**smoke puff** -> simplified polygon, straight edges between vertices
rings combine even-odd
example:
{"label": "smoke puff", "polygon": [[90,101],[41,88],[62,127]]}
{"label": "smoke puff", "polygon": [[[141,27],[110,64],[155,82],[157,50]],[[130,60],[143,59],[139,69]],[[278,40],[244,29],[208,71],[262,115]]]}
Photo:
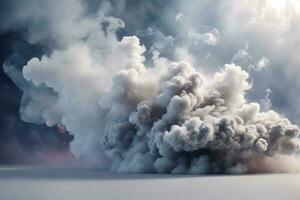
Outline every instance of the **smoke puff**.
{"label": "smoke puff", "polygon": [[[168,71],[156,80],[160,82],[161,87],[157,89],[153,96],[140,98],[138,102],[124,98],[122,102],[117,98],[111,108],[127,105],[126,108],[133,108],[107,118],[106,127],[108,131],[103,138],[103,145],[112,152],[112,159],[114,170],[121,171],[125,168],[129,171],[133,171],[130,166],[125,167],[131,160],[135,160],[140,167],[145,160],[137,162],[136,155],[141,159],[143,155],[149,158],[147,168],[144,168],[144,172],[175,173],[215,173],[228,172],[232,173],[251,172],[251,168],[246,163],[257,155],[270,156],[285,154],[293,154],[299,152],[299,129],[284,118],[272,111],[260,113],[258,104],[254,103],[247,104],[244,96],[251,87],[247,80],[249,75],[239,67],[234,65],[225,65],[222,71],[216,73],[210,81],[196,71],[187,63],[169,63]],[[144,69],[150,73],[161,65]],[[146,145],[141,148],[135,148],[141,144]],[[122,126],[122,129],[115,129],[115,126]],[[150,88],[151,81],[146,85]],[[135,109],[132,102],[136,102]],[[114,159],[117,154],[119,159]],[[115,89],[107,93],[115,92]],[[142,87],[139,91],[144,91]]]}
{"label": "smoke puff", "polygon": [[173,125],[171,128],[170,132],[166,132],[164,138],[165,142],[169,144],[176,151],[182,151],[180,150],[189,151],[195,151],[195,150],[203,148],[210,142],[214,139],[214,132],[213,128],[211,124],[204,123],[198,118],[192,118],[184,123],[183,126]]}

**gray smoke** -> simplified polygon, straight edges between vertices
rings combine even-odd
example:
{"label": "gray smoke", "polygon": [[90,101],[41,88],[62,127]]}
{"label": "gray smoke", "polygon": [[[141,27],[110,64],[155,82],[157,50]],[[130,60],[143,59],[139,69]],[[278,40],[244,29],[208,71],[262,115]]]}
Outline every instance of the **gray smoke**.
{"label": "gray smoke", "polygon": [[[187,63],[169,63],[165,66],[161,63],[150,70],[146,68],[138,69],[131,68],[117,75],[118,79],[114,82],[111,90],[101,98],[99,105],[108,109],[102,143],[104,150],[109,152],[112,160],[111,170],[125,172],[191,173],[222,173],[226,172],[235,173],[250,172],[263,169],[257,169],[249,163],[255,159],[259,160],[265,157],[276,157],[280,155],[293,155],[299,151],[299,128],[291,123],[285,118],[273,111],[265,112],[260,112],[260,106],[256,103],[247,103],[244,97],[245,92],[252,87],[247,80],[249,75],[239,67],[234,65],[225,65],[223,69],[207,79]],[[156,81],[147,81],[147,85],[142,85],[137,76],[146,82],[144,76],[152,80],[153,72],[163,67],[168,71],[164,74],[156,74]],[[128,73],[132,70],[136,73]],[[108,106],[103,102],[109,102]]]}
{"label": "gray smoke", "polygon": [[[63,20],[46,34],[56,33],[61,48],[39,58],[32,58],[23,69],[23,76],[27,82],[25,87],[19,86],[24,92],[20,110],[23,121],[34,123],[44,123],[49,126],[58,126],[75,136],[71,144],[71,151],[79,159],[98,161],[99,165],[108,165],[110,170],[120,172],[190,173],[198,174],[207,173],[234,173],[296,171],[300,169],[297,155],[300,147],[299,128],[286,118],[272,110],[262,112],[258,103],[248,102],[245,96],[252,86],[249,82],[249,74],[236,64],[226,64],[218,72],[211,74],[200,72],[201,66],[186,62],[189,59],[169,59],[160,55],[158,46],[151,49],[152,61],[145,62],[146,47],[141,44],[137,36],[125,36],[119,40],[116,35],[116,31],[124,27],[124,22],[109,15],[110,6],[104,3],[99,11],[88,17],[84,16],[79,3],[75,3],[79,10],[75,17],[67,18],[71,33],[69,40],[64,39],[68,31],[61,33],[61,26],[64,26]],[[221,37],[218,30],[209,26],[201,26],[201,31],[192,30],[184,36],[202,45],[218,46]],[[6,72],[15,82],[19,83],[14,66],[5,66]],[[257,63],[257,70],[267,67],[269,61],[265,57]],[[184,15],[180,16],[174,21],[183,21]],[[291,167],[277,163],[293,163]],[[245,56],[246,52],[240,51],[239,56]],[[79,20],[79,27],[73,22]],[[148,35],[155,34],[149,29]],[[39,37],[32,42],[44,39]],[[158,39],[155,46],[162,41]]]}

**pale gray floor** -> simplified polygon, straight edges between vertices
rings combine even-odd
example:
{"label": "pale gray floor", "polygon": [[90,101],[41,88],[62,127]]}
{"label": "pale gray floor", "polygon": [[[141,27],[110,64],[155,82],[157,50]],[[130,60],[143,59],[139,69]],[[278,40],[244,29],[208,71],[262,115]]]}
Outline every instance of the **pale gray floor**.
{"label": "pale gray floor", "polygon": [[300,200],[300,174],[247,175],[239,176],[185,176],[163,175],[134,175],[123,174],[119,175],[101,172],[95,169],[71,169],[25,168],[14,168],[9,167],[0,169],[0,200],[90,200],[94,199],[101,200],[113,200],[117,199],[136,200],[167,200],[171,199],[194,200],[208,199],[229,200],[254,200],[258,199],[269,200]]}

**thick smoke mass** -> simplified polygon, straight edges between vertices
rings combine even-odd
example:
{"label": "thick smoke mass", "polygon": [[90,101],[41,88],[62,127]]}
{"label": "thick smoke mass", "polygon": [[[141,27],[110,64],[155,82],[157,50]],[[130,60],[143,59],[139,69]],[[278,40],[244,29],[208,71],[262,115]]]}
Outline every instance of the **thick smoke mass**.
{"label": "thick smoke mass", "polygon": [[[247,103],[244,97],[245,92],[252,87],[248,82],[248,74],[239,67],[233,64],[224,66],[222,70],[209,78],[202,75],[187,63],[164,63],[157,58],[157,64],[151,69],[143,68],[132,68],[118,73],[111,90],[101,98],[99,105],[109,109],[106,117],[105,130],[103,134],[102,143],[104,150],[109,151],[112,161],[112,170],[124,172],[192,173],[233,173],[252,172],[259,170],[249,164],[252,160],[270,157],[276,157],[282,155],[291,155],[299,152],[299,128],[290,123],[288,119],[282,117],[274,111],[260,112],[260,106],[256,103]],[[147,85],[142,85],[138,78],[142,78],[143,82],[147,81]],[[155,72],[155,79],[151,77],[156,70],[160,71],[160,76]],[[142,77],[150,77],[149,81]],[[163,73],[160,68],[165,68]],[[140,91],[150,91],[145,93]],[[110,102],[107,106],[105,102]]]}
{"label": "thick smoke mass", "polygon": [[[22,114],[26,120],[36,121],[31,115],[38,116],[49,126],[62,124],[68,131],[74,135],[74,140],[71,144],[71,149],[77,157],[93,157],[104,156],[111,160],[110,170],[124,172],[194,173],[251,172],[257,170],[248,165],[249,161],[258,157],[263,157],[296,154],[299,149],[299,128],[273,111],[265,112],[260,112],[260,106],[256,103],[247,103],[244,96],[251,86],[248,81],[249,75],[238,66],[231,64],[225,65],[221,71],[216,73],[211,77],[205,76],[198,72],[189,64],[185,62],[172,62],[156,54],[153,58],[154,67],[145,67],[143,54],[146,50],[140,43],[137,37],[125,37],[120,41],[116,41],[116,51],[127,50],[120,65],[125,64],[122,68],[114,73],[107,69],[93,62],[87,44],[76,45],[65,51],[55,52],[49,57],[35,58],[31,59],[23,69],[24,78],[38,87],[44,86],[53,90],[52,101],[45,101],[35,94],[24,106]],[[109,88],[102,82],[109,83],[111,78],[111,84]],[[109,58],[105,58],[104,62],[110,62]]]}
{"label": "thick smoke mass", "polygon": [[[59,10],[48,16],[40,12],[40,19],[49,19],[49,32],[39,32],[43,29],[38,26],[29,24],[30,32],[26,36],[31,43],[43,43],[54,49],[40,57],[31,58],[22,69],[22,74],[12,65],[4,64],[3,68],[7,74],[23,92],[20,108],[20,114],[23,121],[31,123],[43,123],[50,127],[56,126],[74,136],[74,140],[70,144],[70,149],[77,159],[92,162],[117,172],[164,173],[190,173],[194,174],[217,173],[286,172],[299,171],[300,165],[297,157],[300,150],[299,127],[280,114],[272,110],[268,93],[261,106],[255,102],[249,102],[245,96],[251,90],[253,85],[250,72],[246,72],[243,67],[252,69],[258,73],[271,64],[267,57],[261,56],[256,60],[245,49],[241,49],[232,57],[232,63],[226,64],[215,72],[208,73],[193,53],[217,46],[222,43],[222,32],[216,28],[205,25],[191,28],[186,27],[182,29],[176,38],[163,34],[159,29],[153,28],[140,31],[141,36],[155,35],[153,45],[147,49],[137,36],[121,35],[117,33],[126,25],[121,19],[111,16],[111,5],[103,1],[99,10],[92,13],[86,13],[82,2],[64,0],[73,10],[70,15]],[[177,23],[187,20],[185,14],[179,13],[171,18]],[[20,12],[26,21],[32,17],[26,12]],[[48,45],[48,40],[55,40],[54,44]],[[58,24],[52,23],[57,19],[62,19]],[[60,28],[67,26],[70,30]],[[21,20],[15,19],[14,24]],[[185,34],[182,30],[189,30]],[[54,4],[48,3],[51,8]],[[4,26],[7,30],[12,28]],[[78,21],[78,26],[73,21]],[[205,56],[207,60],[211,56]],[[286,165],[281,163],[291,163]]]}

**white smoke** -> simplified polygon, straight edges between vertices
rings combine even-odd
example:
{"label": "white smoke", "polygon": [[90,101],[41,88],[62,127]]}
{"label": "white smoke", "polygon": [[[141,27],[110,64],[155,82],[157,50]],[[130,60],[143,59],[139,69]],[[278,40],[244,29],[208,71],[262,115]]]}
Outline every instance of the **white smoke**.
{"label": "white smoke", "polygon": [[241,49],[238,50],[233,56],[231,60],[231,62],[240,66],[244,66],[249,70],[253,70],[257,72],[260,71],[265,68],[270,66],[271,64],[271,63],[268,58],[264,57],[262,57],[257,61],[255,62],[256,59],[251,55],[250,55],[248,51],[249,45],[247,42],[245,48]]}
{"label": "white smoke", "polygon": [[175,21],[179,21],[183,16],[183,13],[179,13],[175,15]]}
{"label": "white smoke", "polygon": [[[161,56],[157,50],[164,49],[156,47],[152,51],[152,66],[146,66],[144,56],[146,49],[136,36],[127,36],[118,41],[116,31],[125,25],[122,21],[107,14],[106,7],[102,8],[94,17],[80,19],[91,26],[81,26],[85,37],[77,37],[62,49],[53,52],[40,58],[32,58],[23,69],[23,77],[33,85],[22,88],[26,98],[21,105],[21,114],[24,121],[62,127],[75,136],[71,144],[71,150],[77,158],[99,160],[109,163],[110,170],[121,172],[193,173],[234,173],[286,171],[296,171],[300,168],[288,169],[284,167],[276,169],[269,167],[281,162],[281,156],[287,160],[295,160],[300,147],[299,128],[288,120],[274,111],[261,112],[259,104],[247,101],[244,94],[251,89],[248,73],[235,64],[227,64],[219,71],[211,75],[201,73],[191,64],[184,61],[173,61]],[[219,45],[220,35],[217,29],[210,27],[207,32],[193,32],[186,36],[213,46]],[[266,66],[267,60],[257,62],[261,69]],[[8,73],[15,80],[13,73]],[[245,51],[238,54],[244,55]],[[5,69],[10,72],[14,70]]]}
{"label": "white smoke", "polygon": [[270,99],[270,95],[272,94],[272,90],[269,88],[267,88],[266,91],[266,95],[264,99],[261,99],[260,105],[261,105],[263,111],[267,111],[271,109],[272,105],[272,103]]}
{"label": "white smoke", "polygon": [[190,31],[188,34],[189,39],[193,40],[193,44],[196,45],[202,42],[212,46],[217,46],[220,42],[220,34],[218,30],[216,28],[208,26],[200,26],[199,30],[197,31]]}
{"label": "white smoke", "polygon": [[264,57],[263,57],[257,62],[256,67],[255,65],[253,69],[256,71],[259,71],[266,67],[270,66],[271,63],[268,58]]}

